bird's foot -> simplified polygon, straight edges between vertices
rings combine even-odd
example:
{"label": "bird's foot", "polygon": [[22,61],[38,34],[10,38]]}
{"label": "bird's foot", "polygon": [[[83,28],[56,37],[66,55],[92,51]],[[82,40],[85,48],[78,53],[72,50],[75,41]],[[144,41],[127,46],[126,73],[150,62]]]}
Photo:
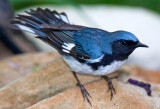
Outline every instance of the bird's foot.
{"label": "bird's foot", "polygon": [[88,102],[92,107],[92,105],[88,97],[88,95],[91,99],[91,96],[90,95],[81,83],[77,83],[78,86],[80,86],[81,92],[83,96],[85,102],[85,100],[86,98]]}
{"label": "bird's foot", "polygon": [[109,78],[109,77],[105,75],[101,77],[103,78],[108,82],[108,86],[109,88],[107,92],[111,91],[109,92],[111,92],[111,96],[110,100],[112,100],[113,96],[113,90],[115,95],[116,93],[116,91],[113,85],[111,80],[116,78]]}

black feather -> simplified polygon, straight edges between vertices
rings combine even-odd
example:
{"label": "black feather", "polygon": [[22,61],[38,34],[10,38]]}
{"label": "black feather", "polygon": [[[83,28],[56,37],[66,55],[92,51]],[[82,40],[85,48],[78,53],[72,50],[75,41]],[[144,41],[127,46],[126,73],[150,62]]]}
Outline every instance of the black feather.
{"label": "black feather", "polygon": [[[80,53],[76,51],[75,47],[74,47],[70,50],[66,49],[64,46],[68,47],[64,44],[71,43],[73,43],[74,44],[72,36],[83,27],[81,26],[75,25],[71,25],[69,22],[67,15],[64,12],[60,13],[59,13],[56,11],[55,10],[51,11],[48,9],[44,9],[38,8],[35,10],[31,9],[28,13],[28,11],[24,11],[29,15],[18,15],[15,19],[11,21],[11,27],[18,29],[21,29],[17,27],[21,25],[27,27],[27,29],[22,27],[21,28],[22,30],[29,29],[30,29],[36,33],[33,33],[39,35],[35,38],[37,38],[43,41],[53,47],[59,51],[59,53],[72,55],[73,56],[77,58],[84,58],[88,59],[89,57]],[[45,25],[48,24],[53,26],[56,28],[47,28],[43,25]],[[63,18],[67,19],[68,22],[64,21],[63,22],[62,16],[63,14]],[[60,28],[58,27],[62,27],[62,29]],[[78,48],[84,50],[79,46],[81,48]],[[66,29],[63,29],[64,28]]]}

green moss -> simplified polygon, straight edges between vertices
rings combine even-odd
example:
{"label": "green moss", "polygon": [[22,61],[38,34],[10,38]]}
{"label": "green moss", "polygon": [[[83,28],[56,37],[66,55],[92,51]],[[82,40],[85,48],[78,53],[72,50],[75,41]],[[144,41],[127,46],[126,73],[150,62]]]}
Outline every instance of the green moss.
{"label": "green moss", "polygon": [[32,67],[32,71],[35,71],[40,68],[40,65],[36,65]]}

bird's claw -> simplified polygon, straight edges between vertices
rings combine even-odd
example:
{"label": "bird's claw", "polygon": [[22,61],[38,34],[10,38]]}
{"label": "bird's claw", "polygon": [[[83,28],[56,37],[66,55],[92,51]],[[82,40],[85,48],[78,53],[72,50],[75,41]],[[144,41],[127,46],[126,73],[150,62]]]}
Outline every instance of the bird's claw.
{"label": "bird's claw", "polygon": [[92,105],[88,97],[88,95],[91,99],[92,98],[90,94],[88,92],[84,87],[82,84],[78,83],[79,87],[80,85],[82,96],[83,94],[84,102],[87,98],[88,103],[92,106]]}
{"label": "bird's claw", "polygon": [[110,100],[112,100],[113,96],[113,90],[115,95],[116,93],[116,91],[113,85],[111,80],[113,80],[107,76],[102,76],[102,78],[104,78],[108,83],[108,91],[107,92],[111,91],[109,92],[111,92],[111,96]]}
{"label": "bird's claw", "polygon": [[110,101],[112,100],[113,96],[113,90],[115,95],[116,93],[116,91],[114,87],[113,86],[112,82],[110,83],[108,83],[108,87],[109,87],[107,92],[111,91],[109,92],[111,92],[111,96]]}

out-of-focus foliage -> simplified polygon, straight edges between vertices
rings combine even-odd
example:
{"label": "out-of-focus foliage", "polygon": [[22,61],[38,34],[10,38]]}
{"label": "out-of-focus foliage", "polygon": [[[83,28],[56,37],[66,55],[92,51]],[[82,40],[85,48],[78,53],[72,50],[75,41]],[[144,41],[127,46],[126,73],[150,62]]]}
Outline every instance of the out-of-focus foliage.
{"label": "out-of-focus foliage", "polygon": [[16,10],[30,6],[35,5],[50,4],[64,5],[69,4],[73,5],[86,4],[106,4],[119,5],[134,6],[142,7],[147,8],[160,13],[160,0],[10,0],[11,3],[14,9]]}

